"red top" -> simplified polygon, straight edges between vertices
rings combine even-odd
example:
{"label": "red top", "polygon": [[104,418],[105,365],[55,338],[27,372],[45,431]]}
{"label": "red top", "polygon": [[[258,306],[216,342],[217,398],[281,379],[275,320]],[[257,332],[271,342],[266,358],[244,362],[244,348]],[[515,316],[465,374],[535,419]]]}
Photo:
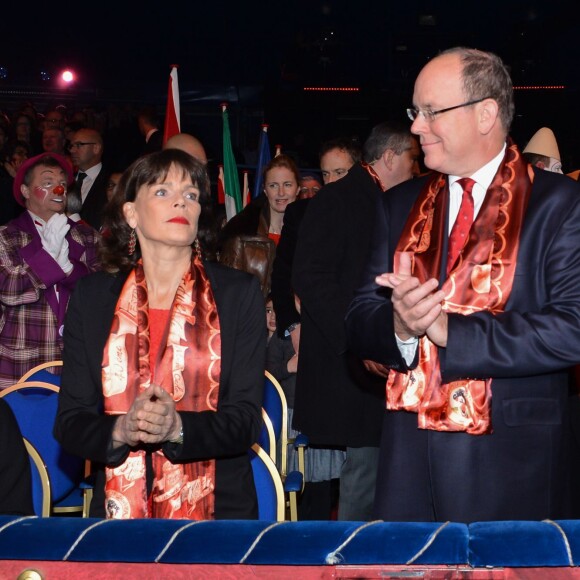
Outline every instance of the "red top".
{"label": "red top", "polygon": [[149,308],[149,315],[150,341],[150,348],[149,352],[151,376],[154,376],[155,366],[157,356],[165,328],[169,319],[170,309],[153,309]]}

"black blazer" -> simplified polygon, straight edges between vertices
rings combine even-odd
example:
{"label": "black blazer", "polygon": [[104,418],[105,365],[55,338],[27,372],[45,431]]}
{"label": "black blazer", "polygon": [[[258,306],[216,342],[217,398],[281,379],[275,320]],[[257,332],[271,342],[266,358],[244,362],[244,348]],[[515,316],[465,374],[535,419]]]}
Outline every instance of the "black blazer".
{"label": "black blazer", "polygon": [[6,401],[0,398],[0,514],[5,515],[11,514],[26,515],[33,515],[31,472],[29,459],[18,424],[11,409]]}
{"label": "black blazer", "polygon": [[[205,263],[218,308],[222,347],[218,412],[181,412],[185,442],[180,446],[167,443],[162,447],[165,455],[175,461],[193,461],[208,457],[216,459],[216,519],[245,519],[257,517],[257,504],[248,449],[257,440],[262,421],[261,412],[265,362],[266,328],[264,303],[257,281],[253,276],[214,263]],[[62,383],[54,434],[68,451],[96,462],[98,473],[91,515],[104,518],[104,471],[115,417],[103,414],[101,367],[103,352],[118,297],[127,274],[113,275],[102,272],[84,278],[76,287],[70,302],[65,323]]]}
{"label": "black blazer", "polygon": [[[492,434],[483,436],[418,430],[416,414],[401,412],[385,413],[377,491],[376,516],[388,520],[429,520],[466,522],[484,520],[540,519],[578,517],[570,509],[569,463],[580,459],[570,456],[568,369],[580,360],[580,186],[570,178],[534,168],[534,182],[521,234],[514,285],[504,312],[496,315],[485,311],[468,315],[448,314],[448,345],[439,350],[443,382],[472,377],[492,378]],[[377,274],[392,270],[393,253],[411,207],[425,182],[422,178],[399,185],[383,195],[377,208],[373,250],[366,265],[361,284],[346,316],[350,348],[360,355],[399,369],[407,369],[395,342],[390,294],[373,282]]]}
{"label": "black blazer", "polygon": [[310,202],[300,225],[293,267],[292,284],[301,301],[301,334],[293,424],[294,428],[306,434],[315,444],[358,447],[379,445],[381,422],[384,406],[384,381],[365,371],[361,361],[347,350],[344,317],[364,266],[372,235],[376,202],[381,191],[369,174],[359,165],[355,165],[343,179],[325,186]]}
{"label": "black blazer", "polygon": [[276,251],[276,255],[273,265],[271,284],[271,292],[274,309],[276,314],[277,332],[280,338],[285,338],[284,332],[291,324],[300,322],[300,315],[296,309],[293,289],[291,279],[299,228],[309,204],[310,198],[293,201],[286,209],[281,236]]}
{"label": "black blazer", "polygon": [[94,181],[82,206],[80,213],[81,218],[88,223],[99,232],[102,224],[103,210],[107,202],[107,186],[109,181],[110,173],[104,164],[99,173]]}

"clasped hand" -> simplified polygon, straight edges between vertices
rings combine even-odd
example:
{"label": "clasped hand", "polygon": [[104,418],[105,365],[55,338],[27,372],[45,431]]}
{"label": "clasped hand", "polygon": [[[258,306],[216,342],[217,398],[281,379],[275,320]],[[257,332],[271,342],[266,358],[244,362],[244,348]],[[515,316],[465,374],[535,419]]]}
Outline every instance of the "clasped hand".
{"label": "clasped hand", "polygon": [[150,444],[157,444],[177,439],[180,434],[182,426],[180,414],[176,411],[174,400],[161,386],[152,385],[136,398],[128,412],[117,419],[113,432],[113,441],[117,447],[124,444],[134,447],[141,443]]}
{"label": "clasped hand", "polygon": [[404,341],[412,337],[419,337],[426,334],[433,343],[444,348],[447,344],[447,315],[442,309],[442,302],[445,295],[443,291],[438,290],[438,281],[434,278],[421,283],[418,278],[411,276],[411,259],[409,255],[402,253],[399,273],[385,273],[377,276],[375,280],[378,285],[393,289],[391,300],[393,304],[395,332],[398,338]]}
{"label": "clasped hand", "polygon": [[57,259],[62,250],[64,245],[66,244],[68,249],[68,243],[66,239],[66,235],[70,229],[66,215],[62,214],[54,214],[46,223],[40,232],[43,247],[50,253],[53,258]]}

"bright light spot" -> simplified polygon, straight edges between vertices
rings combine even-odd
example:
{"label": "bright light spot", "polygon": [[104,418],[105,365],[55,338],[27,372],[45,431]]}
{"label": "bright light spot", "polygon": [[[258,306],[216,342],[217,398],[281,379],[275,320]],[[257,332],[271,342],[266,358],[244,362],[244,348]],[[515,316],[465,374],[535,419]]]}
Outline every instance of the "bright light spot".
{"label": "bright light spot", "polygon": [[62,80],[67,83],[69,83],[73,82],[74,78],[74,76],[72,72],[68,70],[67,70],[62,73]]}

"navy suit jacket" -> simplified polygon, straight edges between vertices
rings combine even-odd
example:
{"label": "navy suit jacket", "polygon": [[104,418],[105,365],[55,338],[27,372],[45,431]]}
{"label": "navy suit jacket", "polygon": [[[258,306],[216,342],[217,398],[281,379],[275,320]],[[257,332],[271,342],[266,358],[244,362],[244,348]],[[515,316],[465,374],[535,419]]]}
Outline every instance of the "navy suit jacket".
{"label": "navy suit jacket", "polygon": [[107,202],[107,187],[110,174],[104,164],[93,183],[82,206],[80,213],[81,218],[99,232],[102,224],[103,210]]}
{"label": "navy suit jacket", "polygon": [[[378,517],[393,520],[477,521],[482,520],[564,518],[573,515],[570,511],[568,369],[580,360],[580,186],[568,177],[537,169],[522,231],[513,288],[504,313],[478,312],[470,315],[448,314],[448,347],[439,349],[443,382],[472,377],[492,378],[492,434],[482,436],[419,430],[415,413],[386,412],[383,426],[381,461],[376,505]],[[373,282],[377,274],[392,270],[394,250],[410,210],[425,181],[419,178],[389,190],[378,203],[373,251],[367,263],[362,282],[346,316],[349,345],[360,357],[372,359],[395,369],[407,370],[395,341],[390,293]]]}

